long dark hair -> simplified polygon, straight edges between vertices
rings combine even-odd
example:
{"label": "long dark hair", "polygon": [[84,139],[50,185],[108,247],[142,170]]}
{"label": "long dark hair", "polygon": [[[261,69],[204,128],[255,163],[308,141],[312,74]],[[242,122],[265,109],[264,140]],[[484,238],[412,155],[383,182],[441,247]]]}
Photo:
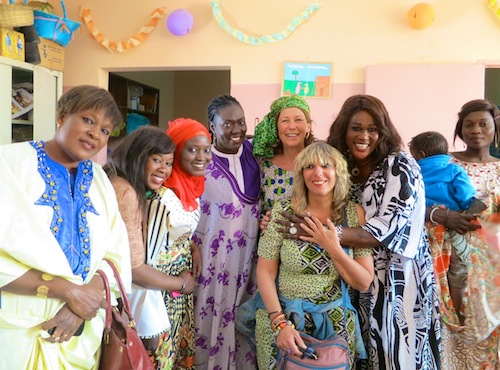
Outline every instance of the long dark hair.
{"label": "long dark hair", "polygon": [[454,138],[453,142],[455,145],[456,138],[459,137],[462,141],[463,139],[462,131],[464,118],[471,113],[481,111],[486,111],[490,113],[493,119],[495,126],[495,131],[494,138],[493,142],[496,148],[498,148],[500,133],[500,124],[499,119],[500,111],[496,105],[487,100],[481,99],[476,99],[468,102],[463,106],[458,114],[458,120],[455,129],[454,134]]}
{"label": "long dark hair", "polygon": [[[336,148],[348,159],[348,148],[346,142],[346,135],[348,126],[354,114],[364,111],[371,115],[377,127],[379,134],[379,138],[377,146],[372,155],[373,166],[377,166],[385,158],[390,154],[401,150],[403,145],[402,139],[391,120],[385,106],[378,98],[368,95],[356,95],[348,98],[344,103],[337,117],[331,126],[327,142],[331,145]],[[350,163],[351,167],[354,164]]]}
{"label": "long dark hair", "polygon": [[109,155],[108,162],[105,168],[109,178],[112,179],[117,176],[125,178],[132,186],[136,192],[139,200],[139,206],[142,211],[145,211],[147,189],[144,180],[144,174],[145,166],[149,156],[155,154],[166,154],[173,153],[175,149],[175,145],[171,138],[162,130],[154,126],[143,126],[122,139]]}

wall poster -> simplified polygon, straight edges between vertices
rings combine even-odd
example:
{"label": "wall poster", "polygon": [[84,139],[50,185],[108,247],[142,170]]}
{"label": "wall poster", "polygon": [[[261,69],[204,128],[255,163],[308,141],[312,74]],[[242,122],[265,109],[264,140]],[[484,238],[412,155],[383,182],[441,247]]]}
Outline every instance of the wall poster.
{"label": "wall poster", "polygon": [[284,62],[284,72],[281,95],[284,96],[295,94],[303,97],[318,98],[330,98],[332,63],[294,62]]}

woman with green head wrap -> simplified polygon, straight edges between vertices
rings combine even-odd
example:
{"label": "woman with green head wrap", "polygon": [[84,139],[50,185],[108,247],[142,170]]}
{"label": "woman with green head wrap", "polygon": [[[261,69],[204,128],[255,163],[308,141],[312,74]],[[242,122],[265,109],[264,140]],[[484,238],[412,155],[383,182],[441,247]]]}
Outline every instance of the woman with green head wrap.
{"label": "woman with green head wrap", "polygon": [[293,171],[295,158],[305,147],[314,141],[311,129],[312,123],[310,115],[310,109],[306,101],[301,96],[293,95],[279,98],[271,104],[270,111],[256,127],[253,142],[253,152],[255,157],[260,159],[261,173],[261,211],[264,215],[260,225],[261,230],[265,229],[269,220],[271,208],[277,199],[290,196],[293,183]]}

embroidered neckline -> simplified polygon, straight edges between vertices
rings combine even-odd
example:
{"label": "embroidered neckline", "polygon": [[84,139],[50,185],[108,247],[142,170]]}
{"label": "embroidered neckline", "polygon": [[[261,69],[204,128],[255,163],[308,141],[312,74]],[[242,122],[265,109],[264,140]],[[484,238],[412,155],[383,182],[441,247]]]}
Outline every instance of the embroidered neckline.
{"label": "embroidered neckline", "polygon": [[[55,162],[47,156],[44,141],[30,142],[37,152],[38,170],[46,185],[44,192],[34,204],[52,207],[53,213],[50,229],[66,256],[74,274],[80,276],[85,280],[90,269],[90,260],[91,254],[89,225],[87,219],[87,212],[98,214],[92,203],[88,192],[93,178],[92,162],[88,160],[79,163],[74,185],[74,191],[72,191],[68,176],[67,190],[65,186],[57,177],[53,175],[54,171],[49,162]],[[67,191],[70,197],[71,210],[63,209],[58,191]],[[73,236],[77,236],[78,240],[74,240]],[[71,176],[68,170],[67,175]],[[72,221],[76,220],[76,224]]]}

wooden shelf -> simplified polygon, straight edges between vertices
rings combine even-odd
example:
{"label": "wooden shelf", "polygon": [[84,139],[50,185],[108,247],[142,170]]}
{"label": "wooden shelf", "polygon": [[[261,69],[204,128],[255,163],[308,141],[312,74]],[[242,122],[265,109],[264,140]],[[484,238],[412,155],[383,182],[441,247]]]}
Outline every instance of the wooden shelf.
{"label": "wooden shelf", "polygon": [[[109,77],[109,84],[108,89],[114,98],[123,116],[124,122],[127,122],[127,115],[130,113],[138,114],[147,118],[151,125],[159,126],[159,89],[141,83],[110,72]],[[125,135],[127,128],[120,133],[120,136]]]}
{"label": "wooden shelf", "polygon": [[[63,88],[63,73],[27,63],[18,61],[0,56],[0,80],[2,84],[0,91],[0,145],[15,142],[34,140],[48,140],[53,137],[56,127],[56,114],[57,100],[61,96]],[[12,115],[13,89],[19,89],[19,85],[33,96],[30,106],[25,106],[16,114]]]}

